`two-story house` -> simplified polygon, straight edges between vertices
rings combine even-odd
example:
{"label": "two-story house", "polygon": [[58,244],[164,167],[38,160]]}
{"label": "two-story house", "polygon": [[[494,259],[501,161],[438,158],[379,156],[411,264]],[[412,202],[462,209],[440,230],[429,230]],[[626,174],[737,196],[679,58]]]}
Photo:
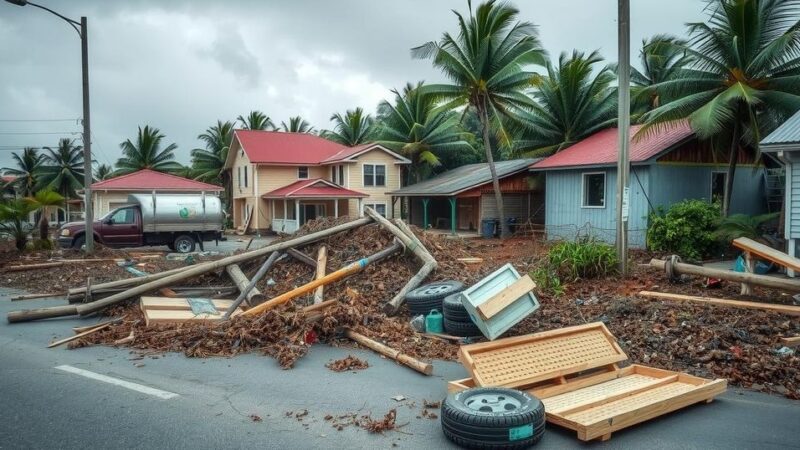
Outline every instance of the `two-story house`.
{"label": "two-story house", "polygon": [[234,227],[240,230],[271,230],[277,232],[292,233],[307,221],[320,217],[361,216],[365,205],[388,217],[399,217],[400,205],[394,203],[386,193],[401,188],[402,166],[411,163],[408,159],[378,144],[372,143],[348,147],[311,134],[247,130],[235,130],[225,167],[229,171],[232,190]]}

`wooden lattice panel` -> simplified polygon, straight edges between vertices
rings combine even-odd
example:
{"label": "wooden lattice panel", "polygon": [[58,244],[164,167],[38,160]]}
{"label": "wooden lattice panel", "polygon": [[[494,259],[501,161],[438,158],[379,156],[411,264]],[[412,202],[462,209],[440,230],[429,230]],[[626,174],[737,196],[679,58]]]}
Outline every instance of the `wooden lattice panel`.
{"label": "wooden lattice panel", "polygon": [[638,410],[642,408],[686,393],[696,389],[697,386],[691,384],[678,382],[674,382],[669,384],[651,389],[637,394],[581,411],[564,415],[565,419],[573,421],[583,425],[589,425],[606,420],[610,417],[618,416],[630,412]]}
{"label": "wooden lattice panel", "polygon": [[597,323],[526,336],[499,340],[492,342],[461,347],[461,358],[480,386],[494,386],[517,387],[551,378],[568,375],[622,361],[627,358],[603,324]]}
{"label": "wooden lattice panel", "polygon": [[573,408],[577,405],[600,401],[604,398],[609,398],[624,392],[628,392],[645,387],[658,380],[658,378],[636,374],[623,377],[608,381],[601,384],[595,385],[558,395],[548,398],[542,399],[546,412],[556,414]]}

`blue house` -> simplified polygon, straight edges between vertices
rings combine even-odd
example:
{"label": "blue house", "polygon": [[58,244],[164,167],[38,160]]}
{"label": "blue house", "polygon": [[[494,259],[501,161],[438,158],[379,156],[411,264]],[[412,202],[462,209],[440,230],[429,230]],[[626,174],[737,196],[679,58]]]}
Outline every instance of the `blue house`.
{"label": "blue house", "polygon": [[[725,192],[727,176],[727,157],[718,155],[707,145],[698,141],[688,124],[684,123],[630,142],[629,245],[635,248],[645,248],[649,212],[660,206],[666,207],[685,199],[721,200]],[[618,129],[610,128],[599,132],[550,157],[532,165],[530,170],[545,173],[545,229],[549,239],[570,239],[590,235],[610,243],[615,242],[616,216],[616,170]],[[766,209],[764,168],[743,152],[739,157],[738,168],[735,175],[731,208],[732,213],[758,214]],[[631,126],[630,136],[634,136],[641,126]]]}

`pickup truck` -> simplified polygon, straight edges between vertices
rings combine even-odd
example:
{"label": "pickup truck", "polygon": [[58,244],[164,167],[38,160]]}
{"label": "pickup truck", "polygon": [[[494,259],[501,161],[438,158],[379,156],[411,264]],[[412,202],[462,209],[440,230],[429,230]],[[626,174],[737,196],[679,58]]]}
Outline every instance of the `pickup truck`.
{"label": "pickup truck", "polygon": [[[114,209],[93,223],[94,241],[113,248],[167,245],[170,250],[185,253],[194,251],[197,244],[203,249],[203,242],[225,240],[222,236],[222,222],[223,218],[220,200],[217,196],[198,194],[154,194],[150,195],[146,194],[135,194],[128,197],[128,205]],[[63,248],[81,248],[85,241],[85,222],[70,222],[61,226],[58,235],[58,243]]]}

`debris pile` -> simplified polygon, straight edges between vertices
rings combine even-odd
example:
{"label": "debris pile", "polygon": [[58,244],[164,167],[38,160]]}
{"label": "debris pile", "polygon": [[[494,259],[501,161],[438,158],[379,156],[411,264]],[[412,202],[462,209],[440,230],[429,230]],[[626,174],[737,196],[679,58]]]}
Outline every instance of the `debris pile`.
{"label": "debris pile", "polygon": [[360,359],[352,355],[348,355],[348,356],[342,359],[330,361],[326,366],[327,368],[335,372],[339,372],[359,370],[363,370],[368,368],[369,366],[368,362]]}

